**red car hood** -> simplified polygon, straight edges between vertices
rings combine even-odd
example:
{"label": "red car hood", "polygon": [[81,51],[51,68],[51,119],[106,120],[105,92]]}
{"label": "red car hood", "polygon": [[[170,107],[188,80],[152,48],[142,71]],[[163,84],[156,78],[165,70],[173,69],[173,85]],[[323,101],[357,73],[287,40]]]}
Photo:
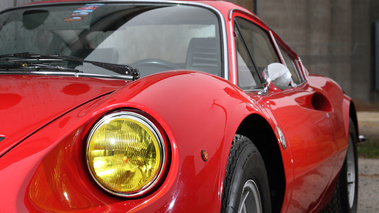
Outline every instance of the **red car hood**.
{"label": "red car hood", "polygon": [[90,78],[82,78],[55,76],[14,75],[2,75],[0,78],[0,156],[10,148],[31,134],[61,115],[82,104],[103,95],[111,92],[125,85],[125,80],[110,80]]}

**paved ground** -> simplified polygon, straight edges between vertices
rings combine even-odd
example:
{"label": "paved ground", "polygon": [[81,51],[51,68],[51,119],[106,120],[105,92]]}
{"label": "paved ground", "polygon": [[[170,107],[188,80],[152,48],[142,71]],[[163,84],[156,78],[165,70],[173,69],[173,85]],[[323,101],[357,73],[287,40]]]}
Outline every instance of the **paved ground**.
{"label": "paved ground", "polygon": [[[379,159],[365,159],[361,158],[358,160],[359,168],[359,182],[358,213],[375,213],[379,212]],[[358,115],[360,133],[371,139],[379,139],[379,112],[359,112]]]}
{"label": "paved ground", "polygon": [[358,213],[375,213],[379,212],[379,159],[358,159],[359,169],[359,180],[358,203]]}

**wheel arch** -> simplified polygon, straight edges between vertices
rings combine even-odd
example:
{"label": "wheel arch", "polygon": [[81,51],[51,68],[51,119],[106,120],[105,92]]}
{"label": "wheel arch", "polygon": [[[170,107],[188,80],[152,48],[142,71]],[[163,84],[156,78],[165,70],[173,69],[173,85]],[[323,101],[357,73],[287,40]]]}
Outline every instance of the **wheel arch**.
{"label": "wheel arch", "polygon": [[356,108],[354,103],[349,97],[345,95],[343,103],[344,119],[345,124],[346,134],[348,137],[349,123],[349,119],[353,119],[352,120],[355,126],[355,131],[357,138],[358,143],[359,141],[359,130],[357,113]]}
{"label": "wheel arch", "polygon": [[237,130],[237,134],[244,135],[250,139],[258,149],[262,156],[265,163],[266,168],[269,181],[271,196],[271,203],[273,212],[280,212],[283,202],[285,190],[285,175],[282,158],[279,145],[276,138],[275,134],[272,129],[269,123],[261,116],[257,114],[251,114],[245,118],[239,126]]}
{"label": "wheel arch", "polygon": [[358,121],[356,109],[355,105],[353,101],[350,101],[349,112],[349,116],[352,120],[355,126],[355,130],[357,138],[359,136],[358,123]]}

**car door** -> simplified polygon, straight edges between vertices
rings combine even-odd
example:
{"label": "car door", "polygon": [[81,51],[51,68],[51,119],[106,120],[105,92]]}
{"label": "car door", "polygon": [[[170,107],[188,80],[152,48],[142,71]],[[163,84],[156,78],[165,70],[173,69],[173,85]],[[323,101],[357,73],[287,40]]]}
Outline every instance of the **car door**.
{"label": "car door", "polygon": [[[318,203],[330,181],[334,169],[333,158],[337,150],[332,123],[330,119],[330,114],[333,110],[328,98],[324,95],[322,90],[310,86],[300,71],[300,64],[296,57],[288,50],[284,44],[276,41],[272,33],[263,28],[263,24],[251,17],[241,14],[233,16],[234,27],[237,77],[237,82],[239,86],[266,110],[267,115],[273,117],[278,135],[283,134],[285,139],[282,144],[282,156],[290,156],[289,160],[293,170],[293,180],[287,178],[286,193],[292,192],[290,198],[288,212],[304,212],[310,210]],[[288,67],[292,75],[292,87],[283,90],[272,88],[266,93],[260,93],[256,90],[263,91],[265,83],[262,73],[265,67],[274,62],[284,63]],[[286,167],[286,177],[292,176],[287,173],[292,168]]]}

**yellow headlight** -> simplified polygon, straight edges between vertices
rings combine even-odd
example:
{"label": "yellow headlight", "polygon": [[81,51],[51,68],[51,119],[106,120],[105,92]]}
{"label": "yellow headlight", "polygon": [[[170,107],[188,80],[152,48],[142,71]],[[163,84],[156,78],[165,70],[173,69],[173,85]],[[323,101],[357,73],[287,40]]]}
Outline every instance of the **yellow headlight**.
{"label": "yellow headlight", "polygon": [[96,124],[90,134],[87,143],[87,163],[91,174],[99,185],[106,190],[114,194],[122,196],[135,196],[142,193],[152,187],[156,182],[158,177],[162,170],[165,156],[164,151],[164,147],[162,138],[154,124],[145,117],[137,113],[124,111],[126,112],[118,112],[105,117]]}

